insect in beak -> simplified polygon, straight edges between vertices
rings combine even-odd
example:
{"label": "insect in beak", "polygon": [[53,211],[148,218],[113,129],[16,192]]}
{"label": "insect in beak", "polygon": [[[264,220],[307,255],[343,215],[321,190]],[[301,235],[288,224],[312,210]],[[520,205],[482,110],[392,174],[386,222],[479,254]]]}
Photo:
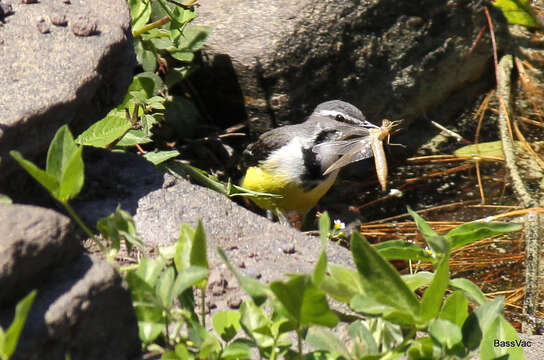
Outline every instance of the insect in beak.
{"label": "insect in beak", "polygon": [[382,191],[386,191],[387,187],[388,166],[383,146],[383,142],[386,138],[388,144],[390,136],[402,121],[391,121],[385,118],[382,122],[381,127],[370,128],[366,129],[369,133],[364,136],[353,139],[334,141],[322,144],[316,145],[316,147],[327,148],[327,150],[342,156],[328,168],[324,171],[323,175],[326,175],[351,163],[359,161],[374,156],[376,172]]}

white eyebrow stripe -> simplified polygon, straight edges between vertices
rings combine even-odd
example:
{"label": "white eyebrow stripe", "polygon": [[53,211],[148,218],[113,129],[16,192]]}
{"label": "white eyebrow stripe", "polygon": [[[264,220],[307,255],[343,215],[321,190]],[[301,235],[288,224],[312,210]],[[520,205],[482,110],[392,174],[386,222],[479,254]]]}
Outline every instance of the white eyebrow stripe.
{"label": "white eyebrow stripe", "polygon": [[349,115],[348,114],[333,110],[319,110],[316,114],[323,116],[330,116],[335,117],[338,115],[340,115],[348,119],[353,123],[358,123],[362,122],[363,123],[365,127],[375,128],[379,128],[379,127],[365,120],[356,119]]}

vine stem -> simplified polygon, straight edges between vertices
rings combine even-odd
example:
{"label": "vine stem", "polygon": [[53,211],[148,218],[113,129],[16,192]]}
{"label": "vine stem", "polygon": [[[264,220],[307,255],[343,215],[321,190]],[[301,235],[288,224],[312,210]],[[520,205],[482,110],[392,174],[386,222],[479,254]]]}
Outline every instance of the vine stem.
{"label": "vine stem", "polygon": [[72,219],[81,227],[88,237],[92,239],[97,245],[104,254],[106,254],[107,249],[106,248],[94,233],[85,224],[81,219],[75,212],[71,206],[66,202],[61,202],[69,214]]}
{"label": "vine stem", "polygon": [[202,326],[205,330],[206,324],[206,306],[205,302],[206,292],[205,286],[201,287],[201,318]]}
{"label": "vine stem", "polygon": [[143,26],[133,31],[133,37],[135,38],[148,31],[152,29],[157,28],[166,23],[170,22],[171,20],[169,16],[166,16],[156,21]]}

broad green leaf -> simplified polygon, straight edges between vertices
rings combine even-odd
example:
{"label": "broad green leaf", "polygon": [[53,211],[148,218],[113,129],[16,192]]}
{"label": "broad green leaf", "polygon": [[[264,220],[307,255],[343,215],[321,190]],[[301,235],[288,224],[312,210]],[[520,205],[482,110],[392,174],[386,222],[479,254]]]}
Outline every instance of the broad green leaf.
{"label": "broad green leaf", "polygon": [[377,301],[373,298],[368,296],[362,295],[355,295],[350,302],[350,308],[357,312],[365,315],[376,316],[380,316],[395,310],[395,307],[381,303]]}
{"label": "broad green leaf", "polygon": [[221,248],[217,248],[218,254],[229,269],[235,276],[240,286],[247,294],[251,296],[256,305],[261,305],[265,301],[270,293],[270,289],[265,285],[256,279],[255,279],[243,274],[234,267],[230,262],[227,257],[225,253]]}
{"label": "broad green leaf", "polygon": [[207,278],[209,274],[209,270],[205,268],[197,266],[192,266],[185,268],[178,274],[172,287],[171,297],[172,295],[171,301],[179,296],[186,290],[191,287],[196,286]]}
{"label": "broad green leaf", "polygon": [[354,231],[351,238],[351,248],[354,260],[359,273],[362,278],[362,282],[365,294],[376,301],[385,305],[389,305],[398,309],[403,310],[415,317],[419,312],[419,304],[415,296],[405,284],[396,270],[391,264],[378,254],[378,253],[367,241],[363,236]]}
{"label": "broad green leaf", "polygon": [[[185,9],[182,7],[175,7],[172,12],[173,17],[170,26],[171,31],[176,30],[181,28],[194,19],[197,13],[192,9]],[[175,41],[175,37],[171,39]]]}
{"label": "broad green leaf", "polygon": [[344,342],[334,333],[330,330],[326,328],[314,326],[309,329],[305,339],[316,351],[328,351],[336,355],[341,356],[346,359],[350,359],[351,357],[350,353]]}
{"label": "broad green leaf", "polygon": [[228,360],[251,359],[252,355],[251,348],[248,344],[244,343],[241,341],[234,341],[234,342],[226,346],[223,350],[221,354],[221,359]]}
{"label": "broad green leaf", "polygon": [[447,320],[441,319],[435,319],[430,325],[428,329],[432,337],[445,347],[449,349],[453,348],[454,346],[462,341],[462,337],[461,328],[455,324]]}
{"label": "broad green leaf", "polygon": [[206,26],[191,26],[186,28],[182,35],[178,39],[177,48],[181,50],[184,49],[194,52],[200,49],[205,43],[212,31],[212,27]]}
{"label": "broad green leaf", "polygon": [[463,335],[463,342],[468,349],[472,350],[478,347],[483,338],[483,334],[487,332],[490,325],[496,318],[502,316],[502,313],[504,305],[504,297],[498,297],[481,305],[472,312],[465,322],[462,329]]}
{"label": "broad green leaf", "polygon": [[221,311],[214,314],[212,319],[213,327],[217,334],[227,343],[231,341],[241,329],[240,321],[241,317],[241,313],[238,311],[230,310],[228,311]]}
{"label": "broad green leaf", "polygon": [[28,314],[38,291],[33,290],[21,300],[17,304],[14,318],[11,324],[3,334],[3,340],[0,344],[0,354],[3,359],[9,359],[14,352],[17,346],[20,335],[24,327]]}
{"label": "broad green leaf", "polygon": [[353,355],[358,359],[363,358],[363,356],[370,355],[378,354],[379,350],[375,340],[372,334],[368,328],[362,320],[358,320],[351,323],[348,327],[348,333],[353,343]]}
{"label": "broad green leaf", "polygon": [[0,194],[0,204],[12,204],[12,199],[7,196],[3,194]]}
{"label": "broad green leaf", "polygon": [[175,272],[173,267],[167,267],[162,273],[159,278],[157,282],[155,290],[156,290],[156,294],[157,298],[161,301],[162,306],[166,309],[172,308],[173,303],[171,294],[172,292],[174,281],[175,276]]}
{"label": "broad green leaf", "polygon": [[531,7],[529,0],[496,0],[493,5],[501,9],[505,17],[510,24],[515,24],[534,28],[537,27],[542,27],[542,25],[537,19]]}
{"label": "broad green leaf", "polygon": [[464,294],[461,291],[457,290],[447,297],[445,301],[442,309],[439,315],[439,318],[449,321],[454,324],[461,328],[465,321],[468,316],[468,301]]}
{"label": "broad green leaf", "polygon": [[479,287],[471,281],[467,279],[461,278],[451,279],[449,282],[449,286],[455,289],[461,290],[467,297],[471,299],[479,305],[486,303],[489,299],[485,296]]}
{"label": "broad green leaf", "polygon": [[155,165],[157,165],[174,158],[180,155],[179,151],[175,150],[170,150],[172,151],[166,151],[148,152],[144,154],[144,158],[149,161]]}
{"label": "broad green leaf", "polygon": [[364,290],[360,276],[356,270],[349,268],[333,264],[328,264],[328,268],[329,276],[325,276],[321,284],[321,289],[338,301],[348,304],[352,297],[357,294],[363,294]]}
{"label": "broad green leaf", "polygon": [[49,146],[46,164],[46,171],[60,181],[67,167],[78,147],[74,141],[73,137],[67,125],[62,125],[57,131]]}
{"label": "broad green leaf", "polygon": [[148,344],[153,342],[161,333],[165,326],[165,324],[161,323],[157,323],[149,321],[138,321],[139,335],[140,339],[144,344]]}
{"label": "broad green leaf", "polygon": [[135,224],[131,215],[127,212],[123,210],[118,206],[114,212],[106,217],[99,219],[97,223],[97,228],[104,238],[110,240],[112,244],[112,248],[118,251],[120,248],[120,243],[121,239],[125,239],[128,252],[132,251],[132,246],[136,246],[143,249],[143,242],[140,237],[136,233]]}
{"label": "broad green leaf", "polygon": [[445,237],[449,244],[450,250],[453,250],[462,246],[485,238],[509,232],[518,231],[522,229],[522,225],[510,223],[494,222],[487,223],[479,222],[472,222],[463,224],[449,231],[445,236]]}
{"label": "broad green leaf", "polygon": [[423,218],[409,207],[407,209],[409,214],[411,215],[416,223],[418,229],[421,233],[432,251],[437,254],[446,254],[448,251],[448,245],[445,239],[441,236],[437,234]]}
{"label": "broad green leaf", "polygon": [[84,181],[84,164],[82,154],[83,147],[78,147],[72,154],[61,176],[58,191],[56,198],[60,200],[63,203],[77,196],[83,187]]}
{"label": "broad green leaf", "polygon": [[146,24],[149,20],[151,13],[151,1],[146,1],[146,2],[139,0],[128,0],[130,10],[130,14],[132,19],[132,29],[138,29]]}
{"label": "broad green leaf", "polygon": [[157,281],[165,265],[164,262],[159,260],[143,257],[140,262],[136,275],[152,287],[154,288]]}
{"label": "broad green leaf", "polygon": [[127,120],[125,112],[114,108],[105,118],[95,123],[82,133],[78,137],[75,142],[82,145],[104,148],[111,144],[118,139],[124,136],[132,126],[131,122]]}
{"label": "broad green leaf", "polygon": [[506,359],[511,360],[524,360],[523,348],[522,345],[527,345],[520,340],[519,335],[509,322],[502,316],[497,316],[491,323],[484,335],[480,347],[480,356],[482,360]]}
{"label": "broad green leaf", "polygon": [[315,266],[312,277],[315,285],[318,287],[320,287],[326,272],[327,265],[327,261],[326,248],[328,240],[328,233],[330,230],[330,219],[327,212],[324,212],[319,219],[319,228],[321,243],[321,250],[319,258]]}
{"label": "broad green leaf", "polygon": [[421,271],[414,274],[407,274],[401,276],[403,280],[408,287],[412,292],[422,287],[429,285],[432,281],[434,277],[434,273],[429,272],[425,271]]}
{"label": "broad green leaf", "polygon": [[23,158],[21,154],[17,151],[10,151],[10,155],[37,181],[47,190],[52,194],[52,195],[58,191],[59,184],[59,180],[53,175],[39,168],[31,162]]}
{"label": "broad green leaf", "polygon": [[449,254],[446,253],[441,259],[436,267],[435,274],[430,286],[426,289],[421,301],[420,310],[420,320],[424,323],[434,318],[438,315],[446,289],[448,285],[449,275]]}
{"label": "broad green leaf", "polygon": [[[478,159],[483,156],[485,161],[485,157],[488,157],[504,159],[504,155],[502,147],[502,141],[495,141],[491,142],[487,142],[475,144],[467,145],[460,148],[455,151],[454,154],[459,157],[468,157]],[[515,145],[521,147],[522,143],[518,141]]]}
{"label": "broad green leaf", "polygon": [[416,244],[400,240],[391,240],[389,241],[385,241],[377,244],[373,246],[383,258],[390,260],[397,259],[403,260],[426,261],[434,261],[434,259],[427,251]]}
{"label": "broad green leaf", "polygon": [[194,237],[195,231],[192,227],[187,224],[182,224],[180,227],[180,231],[176,245],[176,250],[174,260],[175,266],[178,273],[187,267],[191,266],[190,258],[192,243]]}
{"label": "broad green leaf", "polygon": [[430,337],[423,337],[411,341],[410,346],[406,352],[406,354],[410,360],[415,359],[421,360],[426,359],[440,359],[440,349],[435,345]]}
{"label": "broad green leaf", "polygon": [[286,282],[277,281],[270,283],[270,288],[276,297],[287,311],[289,315],[299,326],[306,327],[312,325],[321,325],[331,327],[336,325],[338,321],[337,317],[330,309],[324,292],[315,287],[309,276],[305,275],[295,275]]}
{"label": "broad green leaf", "polygon": [[199,266],[207,269],[209,268],[207,256],[207,250],[206,237],[204,229],[201,220],[199,219],[196,229],[194,233],[192,243],[190,257],[190,264],[193,266]]}
{"label": "broad green leaf", "polygon": [[191,51],[187,50],[183,50],[179,51],[180,50],[176,50],[174,51],[170,51],[170,55],[175,59],[185,62],[192,62],[194,58],[194,53]]}

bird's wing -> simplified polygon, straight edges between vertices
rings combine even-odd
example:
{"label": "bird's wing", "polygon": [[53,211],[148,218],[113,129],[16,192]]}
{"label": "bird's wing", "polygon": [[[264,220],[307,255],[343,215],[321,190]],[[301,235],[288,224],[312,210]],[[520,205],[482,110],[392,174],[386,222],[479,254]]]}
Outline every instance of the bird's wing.
{"label": "bird's wing", "polygon": [[313,146],[312,151],[315,153],[333,153],[337,155],[343,155],[352,152],[356,145],[361,142],[366,140],[359,138],[357,139],[344,140],[334,141],[330,141],[321,143]]}
{"label": "bird's wing", "polygon": [[280,148],[293,139],[295,131],[285,131],[291,126],[298,126],[296,125],[287,126],[273,129],[262,134],[255,143],[250,144],[243,152],[243,158],[245,166],[254,166],[268,157],[271,152]]}
{"label": "bird's wing", "polygon": [[325,170],[324,174],[322,175],[326,175],[351,163],[359,161],[373,156],[373,152],[372,150],[371,143],[363,139],[357,142],[352,144],[352,150],[346,153]]}

